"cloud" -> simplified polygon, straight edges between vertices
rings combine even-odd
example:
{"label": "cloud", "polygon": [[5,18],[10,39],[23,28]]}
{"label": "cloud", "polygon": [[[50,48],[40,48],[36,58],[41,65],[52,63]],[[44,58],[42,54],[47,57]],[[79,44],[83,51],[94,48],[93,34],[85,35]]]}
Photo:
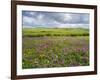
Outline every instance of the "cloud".
{"label": "cloud", "polygon": [[64,26],[62,27],[73,26],[71,27],[80,26],[84,26],[89,27],[89,14],[83,13],[74,13],[60,12],[48,12],[34,11],[24,11],[22,12],[23,20],[23,26],[40,27],[38,26],[49,27],[55,27],[60,26],[58,27],[62,26],[60,27]]}
{"label": "cloud", "polygon": [[72,18],[71,14],[65,14],[63,15],[62,13],[63,19],[64,21],[68,21],[72,20]]}
{"label": "cloud", "polygon": [[26,14],[29,14],[33,16],[37,13],[35,12],[29,12]]}
{"label": "cloud", "polygon": [[23,26],[27,27],[28,26],[32,26],[36,24],[37,23],[36,19],[32,18],[33,17],[23,16],[23,21],[22,19],[23,23]]}
{"label": "cloud", "polygon": [[34,19],[30,17],[24,16],[23,17],[23,24],[28,23],[32,24],[30,23],[32,23]]}

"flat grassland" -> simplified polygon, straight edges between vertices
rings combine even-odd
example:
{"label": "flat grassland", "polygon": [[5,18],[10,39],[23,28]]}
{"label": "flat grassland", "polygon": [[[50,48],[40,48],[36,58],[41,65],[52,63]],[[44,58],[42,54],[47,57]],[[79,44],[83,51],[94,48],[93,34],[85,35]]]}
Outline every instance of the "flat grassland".
{"label": "flat grassland", "polygon": [[81,66],[88,66],[89,64],[89,29],[75,28],[23,28],[22,35],[23,38],[22,43],[22,52],[23,50],[22,57],[22,67],[23,69],[36,68],[43,68],[60,67],[64,67]]}

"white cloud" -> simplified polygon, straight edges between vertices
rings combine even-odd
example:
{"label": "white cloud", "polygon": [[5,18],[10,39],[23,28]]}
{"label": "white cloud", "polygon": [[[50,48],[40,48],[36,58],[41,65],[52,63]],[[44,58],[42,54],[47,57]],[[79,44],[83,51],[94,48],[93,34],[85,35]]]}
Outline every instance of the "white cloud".
{"label": "white cloud", "polygon": [[85,16],[84,18],[83,16],[83,21],[85,22],[89,22],[89,18]]}
{"label": "white cloud", "polygon": [[63,20],[66,21],[68,21],[72,19],[72,15],[70,14],[63,14],[62,17],[63,15]]}
{"label": "white cloud", "polygon": [[26,16],[23,16],[23,24],[32,24],[34,22],[35,24],[36,20],[34,18]]}
{"label": "white cloud", "polygon": [[46,23],[44,19],[45,19],[43,14],[39,14],[36,19],[37,23],[37,24],[41,24],[42,25]]}
{"label": "white cloud", "polygon": [[33,16],[37,13],[35,12],[29,12],[27,13]]}
{"label": "white cloud", "polygon": [[23,16],[23,22],[26,23],[32,23],[33,19],[29,17],[25,16]]}
{"label": "white cloud", "polygon": [[38,20],[44,19],[42,18],[44,17],[43,14],[39,14],[37,17]]}

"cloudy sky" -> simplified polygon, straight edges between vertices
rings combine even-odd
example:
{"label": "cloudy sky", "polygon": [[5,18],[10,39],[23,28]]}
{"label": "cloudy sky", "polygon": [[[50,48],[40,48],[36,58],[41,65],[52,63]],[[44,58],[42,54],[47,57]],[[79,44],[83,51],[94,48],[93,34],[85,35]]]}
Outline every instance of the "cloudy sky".
{"label": "cloudy sky", "polygon": [[63,28],[68,28],[68,27],[72,28],[70,27],[74,28],[79,27],[84,28],[88,28],[89,26],[89,14],[87,13],[76,13],[62,12],[50,12],[36,11],[22,11],[22,20],[23,18],[22,22],[23,28],[24,28],[28,27],[27,28],[31,27],[29,28],[33,27],[34,28],[39,27],[54,28],[52,27]]}

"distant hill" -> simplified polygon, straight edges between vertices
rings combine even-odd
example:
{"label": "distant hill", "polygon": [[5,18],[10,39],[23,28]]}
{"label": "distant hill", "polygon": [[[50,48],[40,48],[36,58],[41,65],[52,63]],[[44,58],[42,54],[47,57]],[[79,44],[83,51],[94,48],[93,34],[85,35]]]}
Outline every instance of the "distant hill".
{"label": "distant hill", "polygon": [[84,29],[89,29],[89,27],[83,26],[76,26],[78,27],[70,26],[38,26],[34,27],[28,26],[23,26],[23,28],[84,28],[82,29],[86,28]]}

